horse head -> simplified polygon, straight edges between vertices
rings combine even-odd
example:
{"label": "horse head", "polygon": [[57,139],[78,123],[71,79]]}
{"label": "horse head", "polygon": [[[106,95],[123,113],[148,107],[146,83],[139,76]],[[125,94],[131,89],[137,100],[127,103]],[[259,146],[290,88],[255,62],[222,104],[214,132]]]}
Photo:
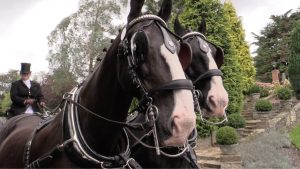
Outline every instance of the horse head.
{"label": "horse head", "polygon": [[181,25],[177,16],[175,21],[174,26],[175,33],[182,37],[184,41],[190,45],[192,49],[192,62],[185,70],[190,79],[193,81],[196,88],[201,91],[199,100],[202,111],[205,115],[211,115],[220,116],[225,115],[225,111],[228,105],[228,95],[223,85],[222,78],[222,73],[218,70],[224,62],[224,55],[222,49],[216,45],[208,41],[204,35],[206,30],[206,25],[204,17],[197,32],[192,32],[186,29]]}
{"label": "horse head", "polygon": [[[121,85],[141,101],[139,103],[147,103],[140,106],[146,113],[154,112],[157,129],[158,140],[161,145],[168,146],[178,146],[184,144],[195,126],[195,118],[193,103],[193,96],[191,91],[193,88],[191,81],[187,80],[178,57],[191,59],[191,51],[187,44],[180,43],[167,27],[166,22],[170,18],[172,4],[171,0],[165,0],[162,5],[161,9],[157,15],[142,15],[141,11],[144,1],[138,0],[131,0],[131,9],[128,18],[128,23],[122,32],[121,38],[121,43],[119,61],[119,78],[121,82],[126,82]],[[149,115],[144,116],[150,119]]]}

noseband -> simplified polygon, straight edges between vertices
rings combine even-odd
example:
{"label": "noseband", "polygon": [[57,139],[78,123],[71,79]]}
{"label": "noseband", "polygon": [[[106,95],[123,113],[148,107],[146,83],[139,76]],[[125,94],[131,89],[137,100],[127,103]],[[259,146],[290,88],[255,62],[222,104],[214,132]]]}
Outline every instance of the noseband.
{"label": "noseband", "polygon": [[[206,38],[202,33],[196,32],[189,32],[182,37],[183,40],[185,40],[196,37],[198,41],[200,46],[199,46],[201,50],[203,49],[207,54],[209,46],[206,44],[201,44],[201,43],[203,40],[202,39],[206,40]],[[218,69],[211,69],[198,76],[193,82],[194,86],[195,85],[200,81],[214,76],[223,76],[222,72]],[[224,118],[222,121],[218,122],[213,122],[209,121],[204,118],[203,117],[202,112],[200,107],[199,102],[195,102],[195,111],[198,112],[199,112],[201,120],[209,124],[216,125],[218,125],[228,121],[228,119],[226,113],[224,114]],[[204,96],[200,90],[195,90],[194,93],[194,99],[198,99]]]}

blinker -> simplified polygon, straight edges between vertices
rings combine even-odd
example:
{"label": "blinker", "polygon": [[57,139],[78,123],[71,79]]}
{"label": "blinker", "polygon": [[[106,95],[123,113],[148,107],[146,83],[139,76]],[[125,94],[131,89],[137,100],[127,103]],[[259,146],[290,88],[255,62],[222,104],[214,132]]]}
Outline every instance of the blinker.
{"label": "blinker", "polygon": [[163,35],[164,43],[167,49],[173,54],[176,52],[176,47],[174,43],[168,34],[168,33],[165,28],[159,25],[159,26],[161,30]]}
{"label": "blinker", "polygon": [[207,42],[206,42],[201,38],[197,36],[198,41],[200,46],[201,51],[205,52],[203,53],[208,53],[209,49]]}

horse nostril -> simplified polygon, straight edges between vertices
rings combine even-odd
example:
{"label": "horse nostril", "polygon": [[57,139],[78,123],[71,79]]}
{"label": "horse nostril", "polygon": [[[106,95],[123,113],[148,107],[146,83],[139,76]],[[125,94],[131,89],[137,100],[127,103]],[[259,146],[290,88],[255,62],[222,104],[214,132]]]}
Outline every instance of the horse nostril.
{"label": "horse nostril", "polygon": [[214,96],[209,96],[208,99],[209,103],[214,107],[217,107],[217,103]]}
{"label": "horse nostril", "polygon": [[168,123],[167,128],[170,133],[172,133],[173,129],[175,125],[174,118],[171,118]]}

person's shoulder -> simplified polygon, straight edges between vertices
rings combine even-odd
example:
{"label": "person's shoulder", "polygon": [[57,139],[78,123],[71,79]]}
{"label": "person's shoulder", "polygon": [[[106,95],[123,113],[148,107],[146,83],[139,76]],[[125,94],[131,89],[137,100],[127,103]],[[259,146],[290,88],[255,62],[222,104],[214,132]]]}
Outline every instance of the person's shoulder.
{"label": "person's shoulder", "polygon": [[39,83],[35,81],[31,81],[31,85],[41,85]]}
{"label": "person's shoulder", "polygon": [[12,85],[16,85],[21,83],[21,80],[17,80],[17,81],[12,82]]}

